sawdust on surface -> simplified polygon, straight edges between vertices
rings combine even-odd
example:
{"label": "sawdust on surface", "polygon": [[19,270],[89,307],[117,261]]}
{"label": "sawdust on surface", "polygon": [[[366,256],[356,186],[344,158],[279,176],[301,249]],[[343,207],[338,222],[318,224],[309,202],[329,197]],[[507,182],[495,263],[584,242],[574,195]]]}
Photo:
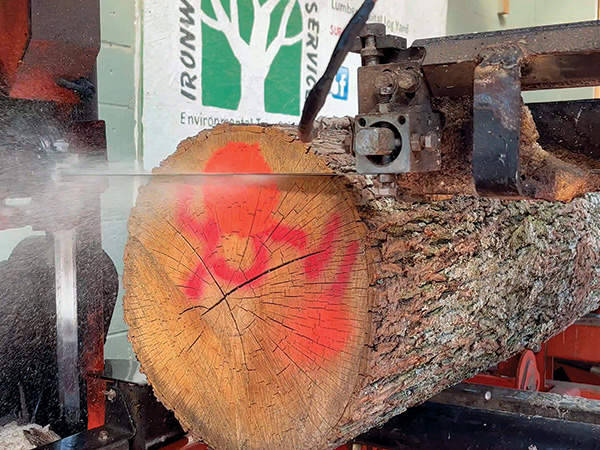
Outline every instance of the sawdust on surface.
{"label": "sawdust on surface", "polygon": [[6,425],[0,427],[0,449],[5,450],[28,450],[35,449],[39,444],[32,443],[27,437],[26,432],[28,432],[36,436],[42,435],[48,438],[45,443],[51,443],[61,438],[49,429],[49,425],[43,427],[39,425],[35,424],[20,425],[16,422],[11,422]]}

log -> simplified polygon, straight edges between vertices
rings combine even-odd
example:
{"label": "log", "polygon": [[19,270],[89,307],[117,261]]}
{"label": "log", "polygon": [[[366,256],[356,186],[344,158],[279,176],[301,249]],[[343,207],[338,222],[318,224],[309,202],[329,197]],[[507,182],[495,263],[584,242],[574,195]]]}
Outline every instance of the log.
{"label": "log", "polygon": [[[125,258],[125,318],[130,327],[129,336],[142,367],[159,398],[191,433],[215,449],[333,449],[452,385],[553,336],[599,304],[600,197],[591,194],[568,203],[536,201],[502,201],[459,196],[443,201],[411,202],[379,197],[371,177],[349,175],[352,159],[346,150],[349,122],[343,119],[321,123],[319,137],[308,147],[296,140],[292,127],[222,126],[186,140],[154,173],[297,173],[305,176],[235,177],[157,177],[141,189],[131,216]],[[457,132],[456,124],[448,123],[447,133]],[[333,172],[347,176],[309,175]]]}

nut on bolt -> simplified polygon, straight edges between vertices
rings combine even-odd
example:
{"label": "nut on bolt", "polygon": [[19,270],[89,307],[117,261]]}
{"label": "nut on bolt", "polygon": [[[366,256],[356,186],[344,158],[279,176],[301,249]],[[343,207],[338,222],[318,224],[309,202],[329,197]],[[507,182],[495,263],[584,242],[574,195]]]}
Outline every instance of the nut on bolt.
{"label": "nut on bolt", "polygon": [[410,145],[411,151],[415,152],[419,152],[423,150],[434,151],[439,150],[440,145],[438,133],[434,132],[428,132],[427,134],[423,135],[416,133],[411,134],[410,139]]}
{"label": "nut on bolt", "polygon": [[392,174],[379,174],[377,178],[378,182],[382,185],[375,190],[378,196],[385,197],[395,197],[397,193],[396,177]]}
{"label": "nut on bolt", "polygon": [[385,70],[378,75],[375,81],[375,86],[378,91],[380,101],[385,102],[389,102],[392,98],[398,86],[394,76],[389,70]]}
{"label": "nut on bolt", "polygon": [[427,150],[437,150],[439,147],[439,139],[437,133],[433,132],[430,132],[425,135],[421,137],[421,147]]}
{"label": "nut on bolt", "polygon": [[407,69],[407,70],[396,72],[396,82],[398,87],[406,92],[414,93],[418,90],[421,84],[421,77],[420,73],[413,69]]}
{"label": "nut on bolt", "polygon": [[422,136],[418,133],[412,133],[410,137],[410,147],[412,152],[420,152],[422,149],[421,140]]}
{"label": "nut on bolt", "polygon": [[99,433],[98,440],[104,442],[108,441],[109,437],[109,435],[108,431],[104,430],[101,430]]}
{"label": "nut on bolt", "polygon": [[377,48],[376,37],[386,35],[386,27],[382,24],[367,24],[363,29],[359,35],[364,39],[364,46],[360,53],[363,61],[363,65],[370,66],[379,64],[379,60],[383,53]]}
{"label": "nut on bolt", "polygon": [[367,23],[364,27],[359,34],[360,37],[375,36],[385,36],[387,29],[386,25],[382,23]]}

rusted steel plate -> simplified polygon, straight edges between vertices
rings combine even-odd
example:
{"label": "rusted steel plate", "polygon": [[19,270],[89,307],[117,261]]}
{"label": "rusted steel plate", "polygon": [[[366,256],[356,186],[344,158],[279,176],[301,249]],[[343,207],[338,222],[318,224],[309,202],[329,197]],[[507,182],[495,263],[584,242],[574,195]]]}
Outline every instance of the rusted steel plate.
{"label": "rusted steel plate", "polygon": [[481,54],[492,45],[513,44],[522,48],[525,55],[521,76],[522,90],[533,90],[572,87],[591,86],[600,84],[600,21],[585,22],[471,34],[419,40],[413,42],[413,47],[424,47],[427,51],[423,64],[423,69],[434,96],[456,96],[470,94],[473,85],[474,71],[481,58]]}

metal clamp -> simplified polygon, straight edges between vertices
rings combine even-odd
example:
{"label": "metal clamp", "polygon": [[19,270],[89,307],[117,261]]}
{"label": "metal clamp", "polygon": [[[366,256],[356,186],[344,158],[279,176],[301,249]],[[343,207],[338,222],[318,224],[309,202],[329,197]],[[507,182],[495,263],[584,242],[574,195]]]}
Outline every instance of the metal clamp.
{"label": "metal clamp", "polygon": [[472,161],[475,186],[480,195],[488,197],[522,197],[522,190],[520,172],[520,154],[519,150],[521,126],[521,62],[523,58],[523,51],[516,45],[491,46],[482,53],[482,62],[475,68],[474,79],[473,127],[473,156]]}
{"label": "metal clamp", "polygon": [[386,27],[382,24],[369,24],[362,32],[353,51],[359,51],[362,57],[363,66],[359,70],[358,78],[359,90],[359,114],[356,118],[353,146],[356,157],[356,171],[362,174],[393,174],[439,170],[441,162],[441,148],[440,141],[442,126],[442,118],[440,113],[432,109],[430,93],[422,71],[422,62],[425,55],[424,49],[418,48],[405,49],[405,41],[397,41],[386,35]]}
{"label": "metal clamp", "polygon": [[416,63],[407,62],[363,67],[359,70],[359,91],[361,98],[360,112],[355,121],[354,148],[357,172],[365,174],[391,174],[439,170],[441,162],[441,139],[442,121],[441,114],[432,110],[429,92]]}

